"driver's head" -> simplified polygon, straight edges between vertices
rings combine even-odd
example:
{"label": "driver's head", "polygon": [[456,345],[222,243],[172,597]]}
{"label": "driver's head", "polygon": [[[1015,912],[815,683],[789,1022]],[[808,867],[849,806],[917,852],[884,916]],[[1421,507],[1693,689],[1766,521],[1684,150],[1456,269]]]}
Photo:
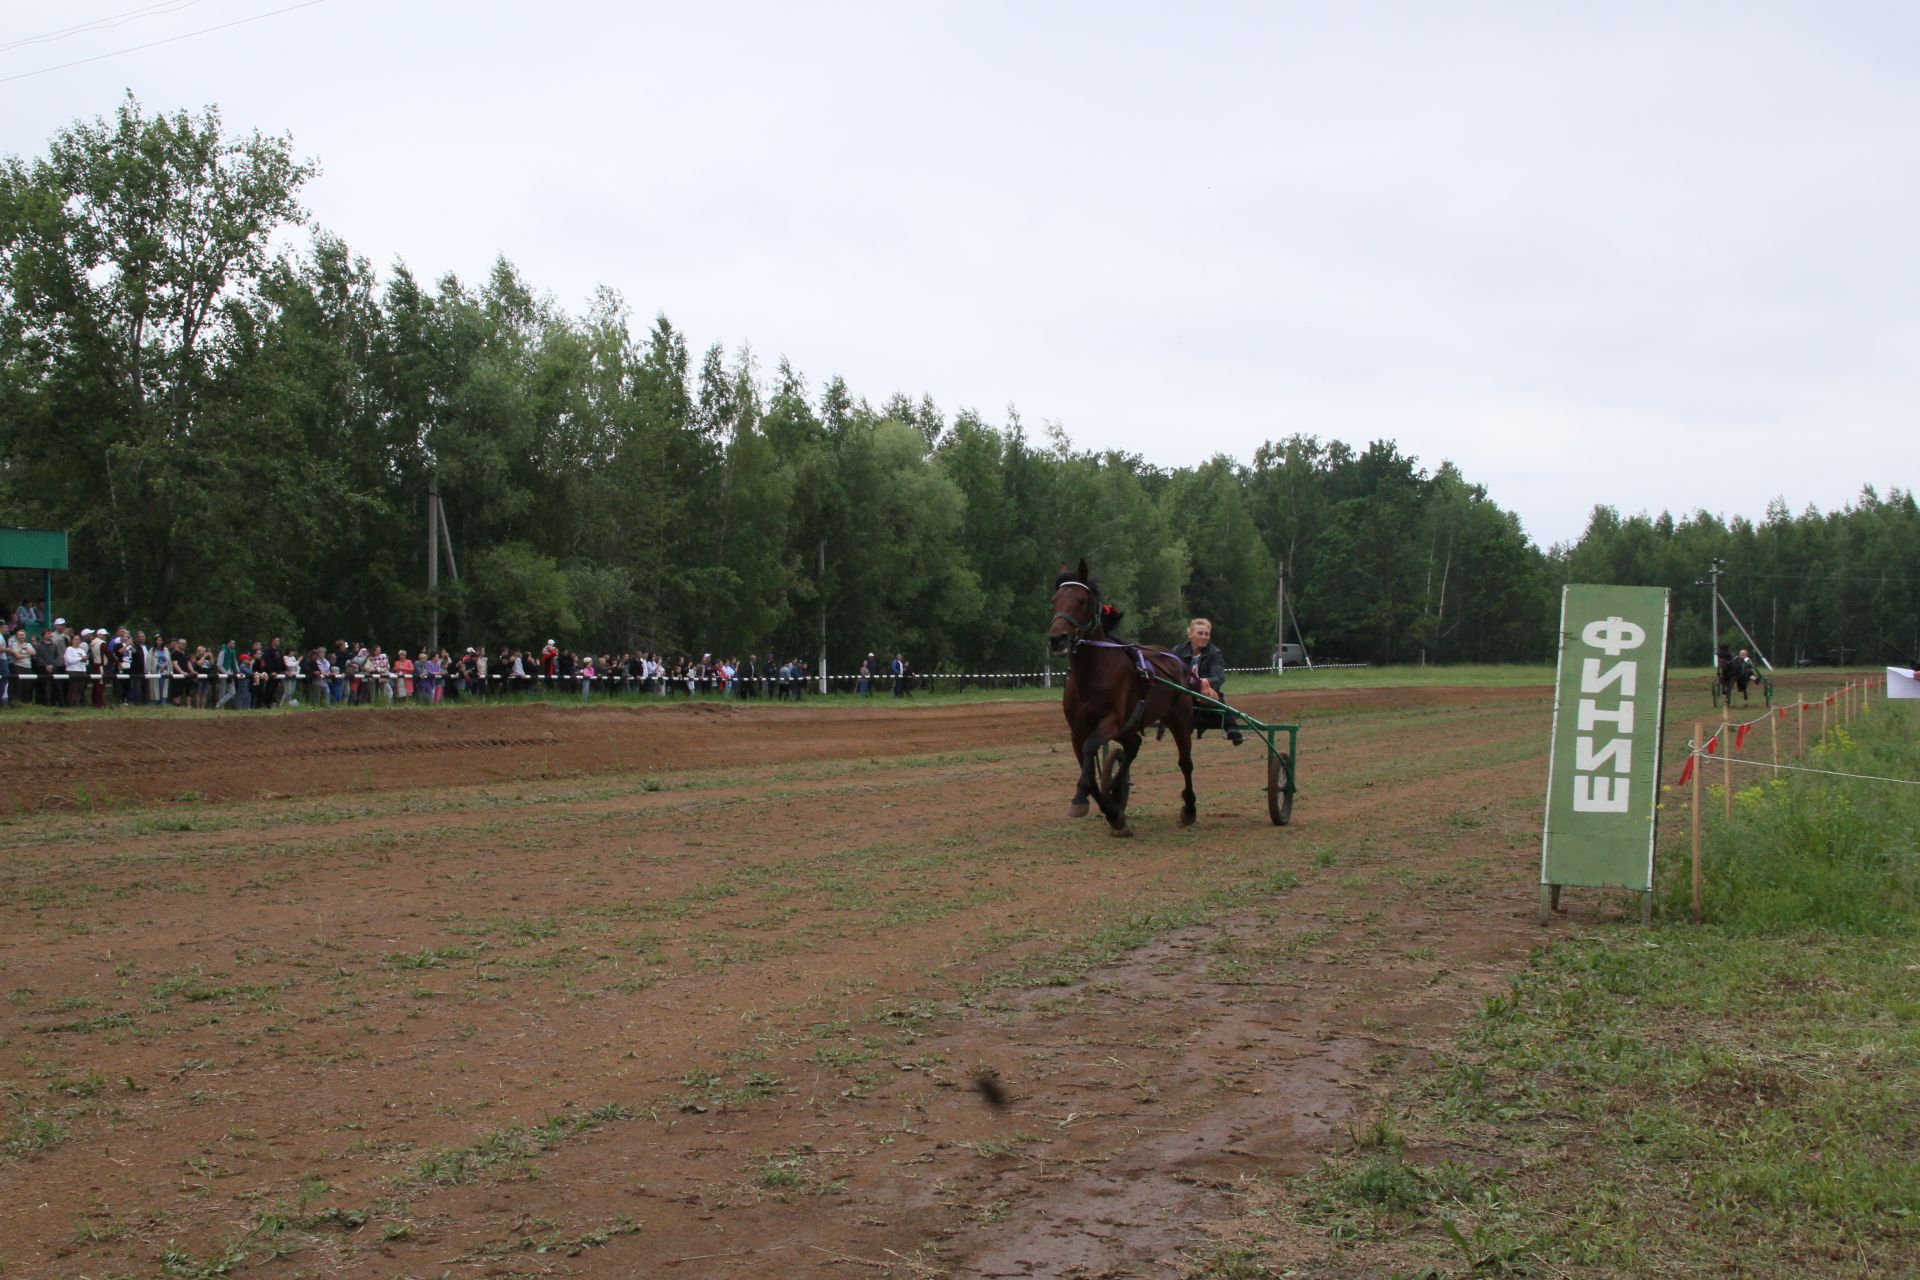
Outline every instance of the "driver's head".
{"label": "driver's head", "polygon": [[1197,649],[1205,647],[1210,641],[1212,633],[1212,625],[1209,619],[1203,618],[1195,618],[1190,621],[1188,633],[1188,638],[1191,644]]}

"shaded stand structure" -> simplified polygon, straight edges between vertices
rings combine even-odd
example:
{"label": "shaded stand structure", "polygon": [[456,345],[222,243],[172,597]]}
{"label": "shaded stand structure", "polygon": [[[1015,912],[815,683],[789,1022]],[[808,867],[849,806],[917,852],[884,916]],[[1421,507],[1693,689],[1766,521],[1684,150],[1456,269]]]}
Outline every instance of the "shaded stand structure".
{"label": "shaded stand structure", "polygon": [[[28,628],[36,636],[49,624],[54,615],[53,572],[68,570],[68,536],[65,531],[14,527],[0,527],[0,575],[10,575],[19,571],[37,572],[41,575],[40,592],[42,617]],[[0,604],[0,615],[6,611]]]}

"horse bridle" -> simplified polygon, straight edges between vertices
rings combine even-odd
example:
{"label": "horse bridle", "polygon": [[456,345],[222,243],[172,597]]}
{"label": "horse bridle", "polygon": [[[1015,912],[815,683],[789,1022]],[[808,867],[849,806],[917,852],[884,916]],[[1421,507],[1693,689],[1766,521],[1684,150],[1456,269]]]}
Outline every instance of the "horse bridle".
{"label": "horse bridle", "polygon": [[1090,607],[1089,616],[1083,621],[1068,613],[1056,611],[1050,621],[1066,620],[1074,627],[1071,648],[1087,638],[1092,631],[1099,625],[1100,611],[1098,595],[1088,584],[1074,580],[1062,580],[1056,584],[1055,593],[1066,587],[1078,587],[1087,593]]}

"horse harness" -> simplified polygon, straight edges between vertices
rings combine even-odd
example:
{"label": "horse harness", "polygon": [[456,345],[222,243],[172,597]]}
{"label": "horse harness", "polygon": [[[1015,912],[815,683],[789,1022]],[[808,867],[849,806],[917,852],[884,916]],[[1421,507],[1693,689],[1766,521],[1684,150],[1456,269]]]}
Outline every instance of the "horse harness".
{"label": "horse harness", "polygon": [[1079,587],[1087,593],[1090,604],[1089,615],[1083,622],[1072,615],[1059,610],[1054,613],[1051,621],[1066,621],[1074,627],[1073,643],[1076,647],[1081,643],[1089,643],[1087,636],[1098,624],[1100,616],[1099,598],[1093,588],[1087,584],[1076,580],[1062,580],[1056,584],[1055,593],[1067,586]]}
{"label": "horse harness", "polygon": [[[1124,734],[1140,728],[1151,696],[1154,680],[1160,676],[1150,654],[1140,645],[1117,641],[1089,639],[1089,634],[1098,624],[1101,614],[1098,596],[1088,584],[1074,580],[1063,580],[1056,585],[1056,591],[1067,586],[1078,587],[1087,592],[1091,606],[1089,616],[1083,621],[1058,610],[1053,616],[1054,621],[1065,620],[1074,627],[1073,648],[1082,646],[1122,650],[1131,657],[1140,683],[1140,697],[1120,732]],[[1192,688],[1192,673],[1181,661],[1183,683]],[[1177,659],[1177,655],[1162,649],[1160,654]]]}

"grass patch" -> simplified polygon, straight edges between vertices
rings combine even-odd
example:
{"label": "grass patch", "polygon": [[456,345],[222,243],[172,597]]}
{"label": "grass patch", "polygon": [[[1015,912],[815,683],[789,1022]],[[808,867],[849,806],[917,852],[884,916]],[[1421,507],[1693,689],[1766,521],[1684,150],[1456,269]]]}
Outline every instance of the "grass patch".
{"label": "grass patch", "polygon": [[22,1110],[14,1115],[0,1131],[0,1157],[13,1158],[51,1149],[66,1141],[70,1134],[52,1117],[42,1110],[26,1111]]}
{"label": "grass patch", "polygon": [[[1893,1276],[1911,1274],[1920,1246],[1920,796],[1914,787],[1800,773],[1737,794],[1735,821],[1709,827],[1707,925],[1685,924],[1685,859],[1669,859],[1660,884],[1665,922],[1650,932],[1623,925],[1573,935],[1541,952],[1505,994],[1491,998],[1452,1056],[1396,1091],[1397,1118],[1354,1133],[1353,1146],[1312,1176],[1250,1196],[1248,1215],[1223,1229],[1231,1243],[1189,1259],[1188,1275],[1281,1274],[1307,1248],[1354,1274],[1436,1276],[1581,1271],[1599,1275]],[[1820,769],[1885,778],[1920,778],[1914,718],[1897,707],[1834,733],[1807,762]],[[1461,1150],[1479,1157],[1463,1165],[1436,1154]]]}
{"label": "grass patch", "polygon": [[537,1126],[513,1126],[494,1131],[468,1147],[444,1149],[432,1153],[418,1161],[410,1180],[414,1185],[452,1186],[476,1181],[484,1177],[504,1178],[533,1176],[533,1158],[573,1136],[613,1122],[632,1118],[634,1113],[620,1104],[608,1104],[585,1111],[553,1115]]}

